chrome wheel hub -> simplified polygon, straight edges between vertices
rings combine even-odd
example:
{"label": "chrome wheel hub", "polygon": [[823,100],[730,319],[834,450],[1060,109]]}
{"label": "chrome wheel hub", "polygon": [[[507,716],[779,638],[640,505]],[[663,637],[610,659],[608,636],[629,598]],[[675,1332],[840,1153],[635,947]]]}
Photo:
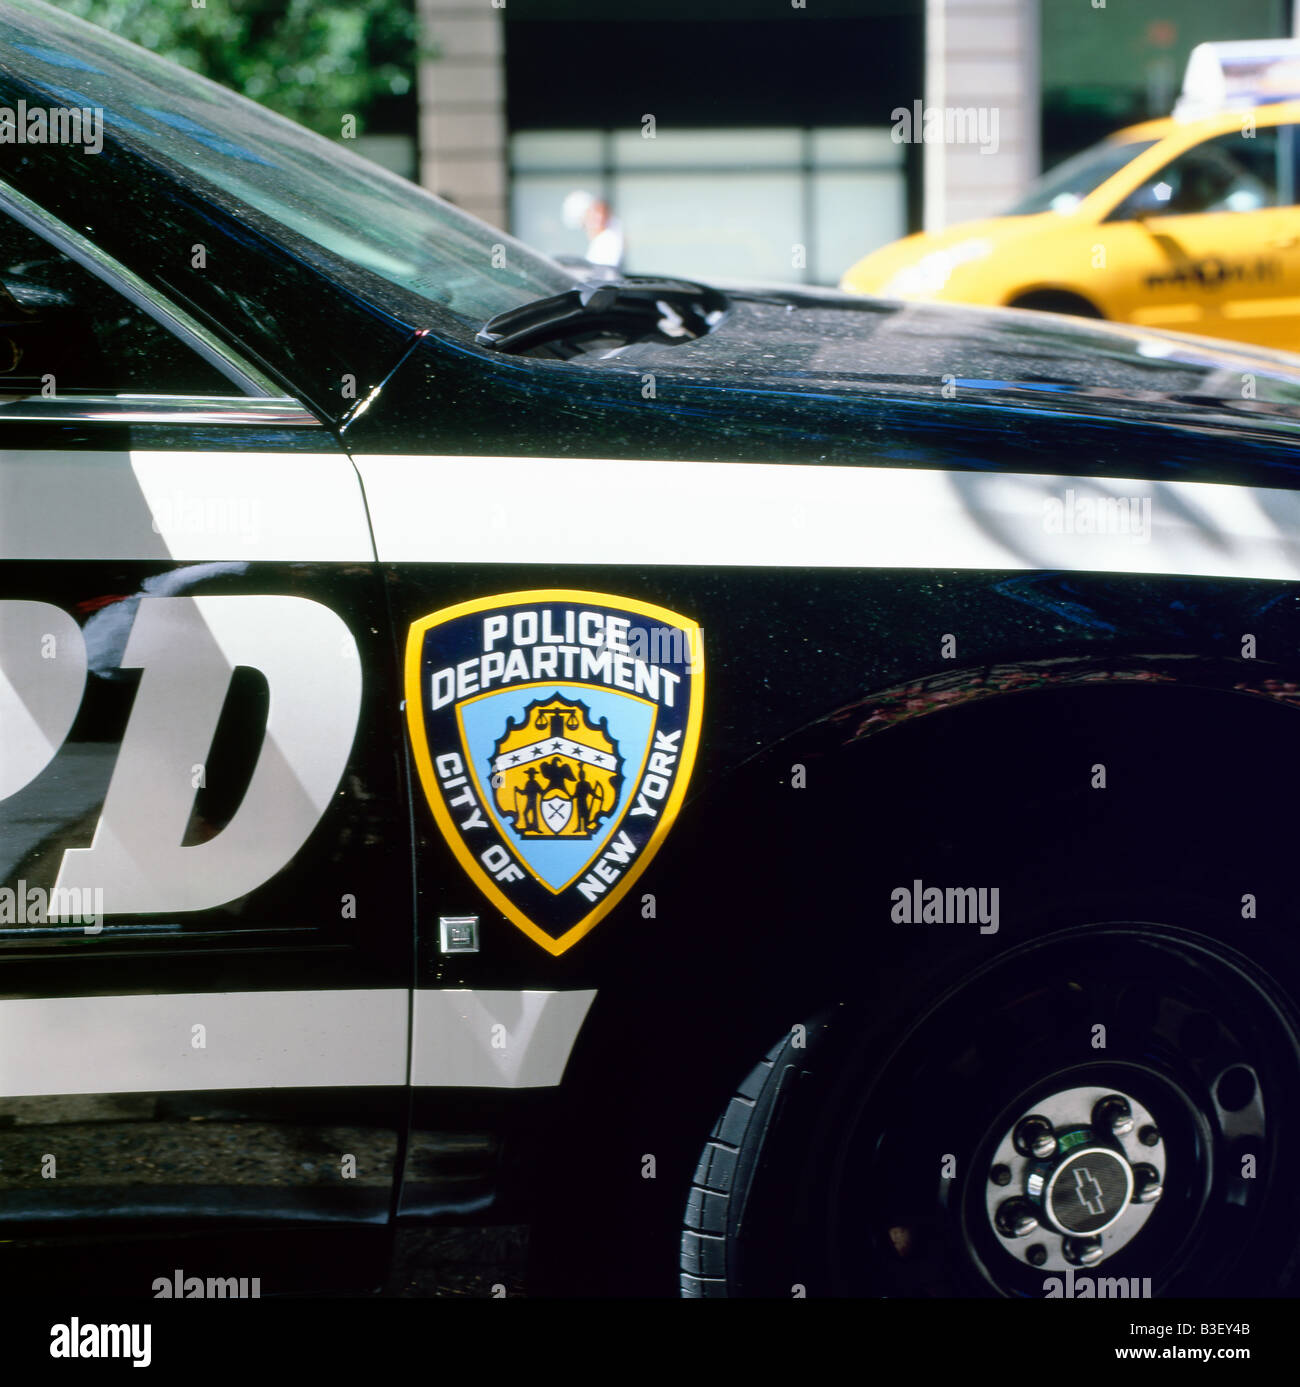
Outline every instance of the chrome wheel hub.
{"label": "chrome wheel hub", "polygon": [[1098,1266],[1133,1240],[1150,1219],[1164,1187],[1166,1155],[1157,1120],[1139,1101],[1118,1090],[1091,1085],[1062,1090],[1038,1101],[1012,1124],[998,1145],[988,1174],[985,1203],[989,1222],[1006,1252],[1021,1262],[1045,1270]]}

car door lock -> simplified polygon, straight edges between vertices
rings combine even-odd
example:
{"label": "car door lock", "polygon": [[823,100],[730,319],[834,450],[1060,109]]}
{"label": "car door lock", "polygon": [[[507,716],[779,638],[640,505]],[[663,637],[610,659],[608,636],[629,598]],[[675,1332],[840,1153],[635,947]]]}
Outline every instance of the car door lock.
{"label": "car door lock", "polygon": [[479,916],[444,916],[439,918],[440,951],[444,954],[477,953],[479,949]]}

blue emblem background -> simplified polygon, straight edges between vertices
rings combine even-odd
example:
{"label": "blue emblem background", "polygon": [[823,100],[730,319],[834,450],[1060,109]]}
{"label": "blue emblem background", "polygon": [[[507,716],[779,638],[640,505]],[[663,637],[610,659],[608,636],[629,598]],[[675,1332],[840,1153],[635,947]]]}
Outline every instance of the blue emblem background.
{"label": "blue emblem background", "polygon": [[623,781],[613,815],[602,820],[600,830],[592,838],[557,841],[527,839],[515,832],[508,819],[500,821],[503,832],[515,853],[547,884],[558,891],[604,848],[629,800],[651,740],[655,721],[655,706],[615,690],[583,684],[558,683],[520,688],[512,686],[461,705],[460,713],[480,799],[496,807],[490,781],[493,753],[510,717],[519,722],[529,704],[555,693],[588,706],[593,724],[605,718],[623,761]]}

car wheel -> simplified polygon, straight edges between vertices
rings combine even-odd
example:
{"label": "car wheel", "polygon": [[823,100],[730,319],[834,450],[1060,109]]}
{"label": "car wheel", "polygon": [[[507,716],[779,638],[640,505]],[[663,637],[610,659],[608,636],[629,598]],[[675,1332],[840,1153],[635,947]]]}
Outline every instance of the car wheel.
{"label": "car wheel", "polygon": [[1060,929],[1005,953],[935,992],[884,977],[873,991],[912,998],[913,1014],[882,1028],[846,1017],[847,1008],[782,1038],[738,1088],[711,1132],[695,1173],[682,1236],[682,1291],[687,1296],[1041,1296],[1078,1274],[1130,1278],[1137,1295],[1279,1295],[1296,1285],[1300,1200],[1286,1169],[1300,1115],[1300,1031],[1292,1004],[1262,968],[1219,939],[1169,925],[1116,921]]}

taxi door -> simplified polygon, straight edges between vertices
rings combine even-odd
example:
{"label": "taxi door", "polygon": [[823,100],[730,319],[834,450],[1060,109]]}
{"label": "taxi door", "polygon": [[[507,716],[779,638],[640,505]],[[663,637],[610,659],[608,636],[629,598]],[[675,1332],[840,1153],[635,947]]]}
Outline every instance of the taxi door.
{"label": "taxi door", "polygon": [[1113,287],[1107,315],[1139,325],[1292,349],[1300,342],[1300,208],[1296,204],[1296,125],[1256,127],[1252,133],[1237,131],[1205,140],[1174,158],[1120,203],[1101,228]]}
{"label": "taxi door", "polygon": [[[194,1297],[216,1279],[231,1296],[300,1288],[343,1260],[362,1286],[376,1283],[385,1252],[405,1106],[411,946],[411,883],[386,618],[358,478],[330,433],[312,415],[74,232],[0,185],[0,1285]],[[322,1244],[348,1240],[349,1259],[321,1258]],[[110,1283],[95,1239],[112,1240]]]}

